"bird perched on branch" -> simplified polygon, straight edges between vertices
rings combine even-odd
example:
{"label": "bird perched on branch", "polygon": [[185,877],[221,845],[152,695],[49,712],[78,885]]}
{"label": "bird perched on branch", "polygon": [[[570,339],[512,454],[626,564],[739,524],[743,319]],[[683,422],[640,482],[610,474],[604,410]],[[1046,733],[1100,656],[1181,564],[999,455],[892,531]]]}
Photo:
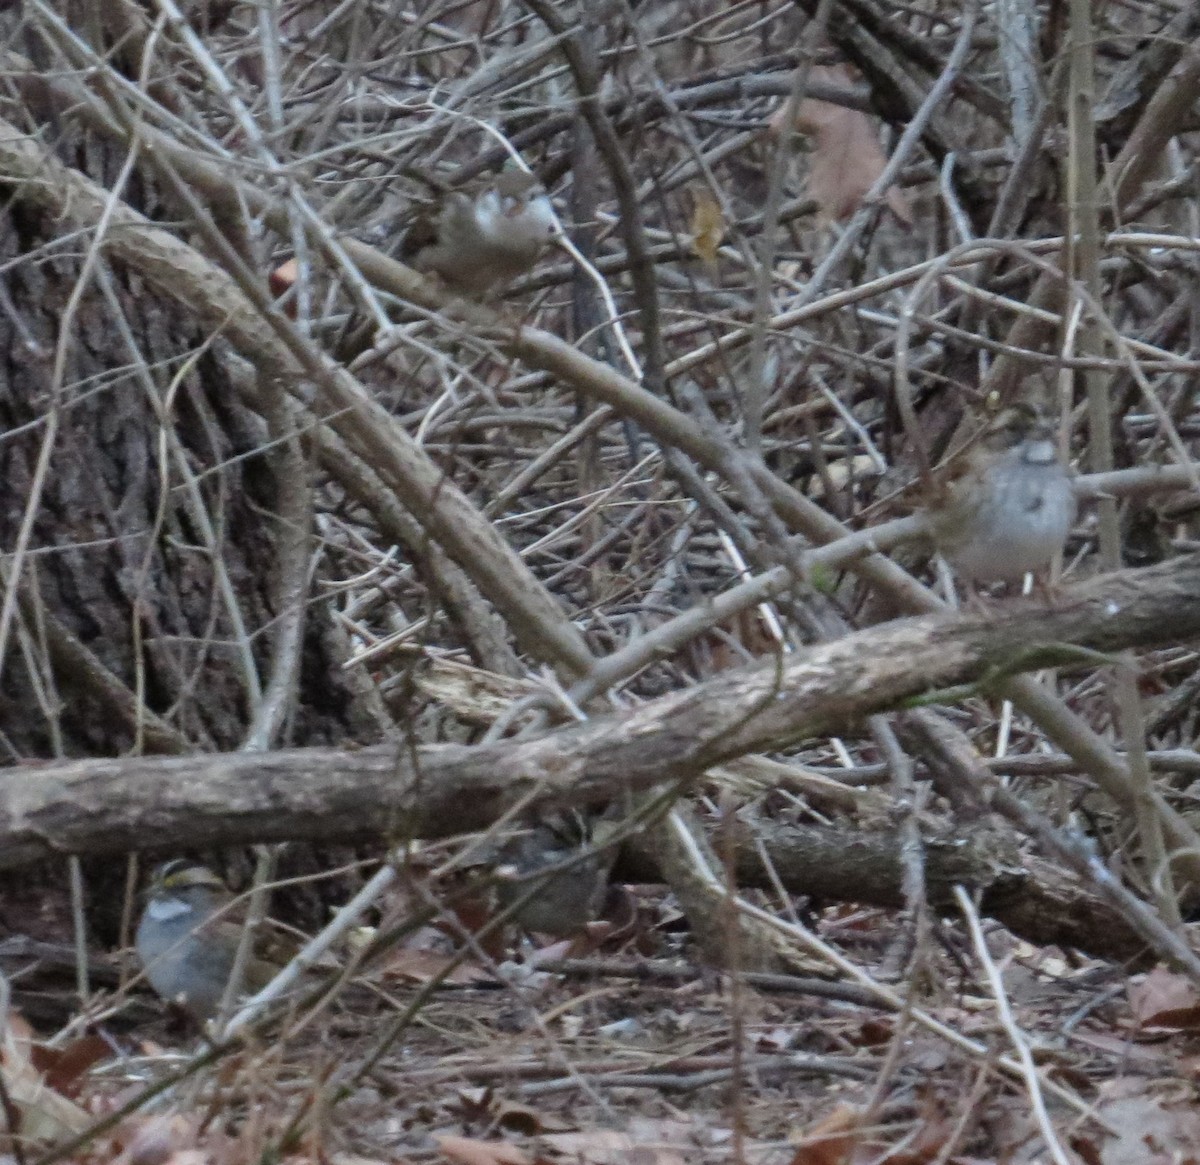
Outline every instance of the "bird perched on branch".
{"label": "bird perched on branch", "polygon": [[[155,869],[135,937],[135,947],[151,987],[167,1002],[181,1005],[200,1025],[216,1015],[230,978],[246,920],[243,903],[234,903],[234,896],[212,870],[178,858]],[[260,940],[244,971],[243,989],[248,994],[263,988],[282,966],[266,956]]]}
{"label": "bird perched on branch", "polygon": [[965,583],[1021,580],[1025,573],[1044,568],[1063,548],[1076,516],[1076,498],[1070,471],[1059,458],[1054,424],[1031,404],[1020,403],[1001,410],[964,458],[959,471],[937,485],[938,490],[928,507],[932,536],[941,554]]}
{"label": "bird perched on branch", "polygon": [[400,248],[401,258],[419,271],[438,274],[452,289],[466,295],[483,296],[531,269],[557,234],[558,226],[550,199],[534,174],[516,169],[504,171],[472,190],[459,190],[443,193],[440,208],[420,215],[406,234]]}

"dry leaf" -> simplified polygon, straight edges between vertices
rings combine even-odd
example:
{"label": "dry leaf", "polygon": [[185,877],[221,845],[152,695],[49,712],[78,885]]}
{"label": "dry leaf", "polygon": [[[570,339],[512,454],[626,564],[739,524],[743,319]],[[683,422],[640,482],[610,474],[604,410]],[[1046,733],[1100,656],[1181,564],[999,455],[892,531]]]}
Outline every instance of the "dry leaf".
{"label": "dry leaf", "polygon": [[[664,1136],[644,1128],[636,1131],[622,1132],[614,1130],[595,1129],[577,1133],[554,1135],[542,1138],[545,1143],[581,1165],[628,1165],[631,1161],[641,1165],[685,1165],[691,1157],[669,1134]],[[683,1144],[693,1152],[695,1147],[689,1138]]]}
{"label": "dry leaf", "polygon": [[[826,222],[847,220],[859,208],[868,192],[885,168],[886,160],[874,121],[862,112],[806,97],[797,106],[793,123],[795,128],[812,139],[807,193],[818,203],[821,220]],[[809,74],[811,80],[839,84],[852,84],[854,79],[845,65],[813,66]],[[885,196],[886,204],[900,222],[909,227],[913,226],[913,214],[908,201],[898,188],[890,187]],[[780,132],[786,104],[776,114],[771,123],[772,132]]]}
{"label": "dry leaf", "polygon": [[501,1142],[486,1142],[471,1138],[444,1135],[435,1137],[440,1152],[451,1161],[459,1162],[463,1165],[531,1165],[531,1160],[520,1148]]}
{"label": "dry leaf", "polygon": [[1069,1139],[1069,1146],[1083,1159],[1084,1165],[1104,1165],[1097,1143],[1090,1137],[1079,1134]]}
{"label": "dry leaf", "polygon": [[182,1155],[196,1153],[196,1125],[180,1114],[158,1116],[127,1122],[123,1128],[124,1133],[131,1133],[124,1149],[114,1160],[115,1165],[180,1165]]}
{"label": "dry leaf", "polygon": [[791,1165],[847,1165],[851,1158],[851,1154],[861,1139],[861,1112],[853,1106],[841,1104],[804,1134],[802,1141],[791,1161]]}
{"label": "dry leaf", "polygon": [[1142,981],[1131,985],[1128,991],[1130,1006],[1140,1027],[1177,1030],[1194,1030],[1200,1027],[1200,995],[1187,978],[1158,966],[1146,975]]}
{"label": "dry leaf", "polygon": [[[703,1158],[696,1148],[700,1145],[713,1146],[715,1130],[700,1118],[630,1116],[624,1131],[593,1129],[574,1133],[543,1136],[542,1143],[577,1165],[683,1165]],[[770,1158],[763,1144],[747,1138],[743,1142],[747,1161],[758,1161]]]}
{"label": "dry leaf", "polygon": [[[396,979],[418,984],[423,984],[440,977],[441,981],[450,984],[467,985],[495,982],[494,977],[476,963],[464,960],[458,960],[456,956],[428,950],[410,949],[399,949],[394,952],[380,974],[384,979]],[[457,963],[443,977],[442,973],[451,962]]]}
{"label": "dry leaf", "polygon": [[407,1159],[398,1159],[390,1157],[385,1160],[361,1156],[346,1152],[337,1152],[328,1158],[329,1165],[403,1165]]}
{"label": "dry leaf", "polygon": [[1183,1065],[1177,1050],[1167,1045],[1131,1044],[1127,1034],[1111,1034],[1079,1030],[1072,1034],[1072,1043],[1091,1049],[1102,1055],[1119,1058],[1128,1069],[1151,1072],[1165,1072],[1168,1065],[1172,1067]]}
{"label": "dry leaf", "polygon": [[9,1099],[20,1117],[20,1133],[23,1142],[51,1143],[79,1133],[92,1122],[89,1114],[70,1100],[49,1088],[30,1059],[33,1040],[32,1030],[22,1018],[10,1013],[4,1021],[3,1043],[0,1047],[0,1070]]}
{"label": "dry leaf", "polygon": [[513,702],[532,695],[538,690],[536,684],[486,671],[460,661],[430,655],[414,673],[414,682],[420,691],[434,700],[449,707],[455,714],[475,724],[489,726],[509,709]]}
{"label": "dry leaf", "polygon": [[283,295],[293,287],[299,277],[299,266],[294,257],[287,260],[270,272],[268,279],[270,289],[277,298]]}
{"label": "dry leaf", "polygon": [[[1102,1139],[1098,1136],[1100,1161],[1107,1165],[1194,1165],[1199,1159],[1197,1147],[1200,1143],[1200,1118],[1193,1099],[1187,1097],[1175,1102],[1143,1091],[1137,1094],[1104,1101],[1097,1106],[1098,1115],[1109,1127],[1119,1131],[1115,1138]],[[1142,1083],[1125,1082],[1135,1088],[1145,1087]]]}
{"label": "dry leaf", "polygon": [[920,1103],[921,1114],[916,1129],[906,1132],[895,1149],[889,1151],[881,1158],[877,1158],[882,1165],[926,1165],[937,1160],[954,1132],[956,1123],[943,1112],[932,1094],[924,1094]]}
{"label": "dry leaf", "polygon": [[32,1045],[30,1051],[31,1061],[36,1069],[43,1074],[47,1085],[54,1090],[72,1098],[78,1095],[81,1078],[95,1064],[113,1056],[115,1050],[108,1041],[97,1035],[86,1035],[75,1040],[62,1048],[49,1048],[41,1044]]}
{"label": "dry leaf", "polygon": [[696,254],[707,263],[715,265],[717,260],[719,248],[726,234],[726,225],[720,205],[707,187],[698,187],[693,193],[693,209],[691,221],[692,247]]}
{"label": "dry leaf", "polygon": [[573,1127],[557,1117],[534,1108],[514,1101],[500,1100],[495,1104],[494,1115],[498,1126],[505,1131],[519,1135],[529,1137],[550,1132],[566,1131]]}

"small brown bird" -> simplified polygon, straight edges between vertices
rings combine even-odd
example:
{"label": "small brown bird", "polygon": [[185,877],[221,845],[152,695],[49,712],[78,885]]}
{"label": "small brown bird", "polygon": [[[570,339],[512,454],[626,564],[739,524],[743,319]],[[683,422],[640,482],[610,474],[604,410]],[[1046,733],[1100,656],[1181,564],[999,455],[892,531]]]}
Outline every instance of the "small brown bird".
{"label": "small brown bird", "polygon": [[[150,985],[165,1001],[181,1005],[200,1025],[216,1015],[231,974],[245,921],[245,913],[231,906],[234,896],[211,869],[177,858],[155,869],[135,938],[135,946]],[[255,943],[259,954],[248,961],[243,988],[249,994],[264,987],[281,967],[261,955],[261,944]]]}
{"label": "small brown bird", "polygon": [[[588,852],[590,841],[603,842],[603,836],[590,838],[591,829],[581,815],[573,813],[540,824],[520,834],[504,847],[499,868],[498,899],[503,907],[521,902],[512,918],[527,930],[562,938],[578,934],[601,913],[607,895],[609,874],[615,858],[615,847]],[[607,821],[596,832],[603,834]],[[539,878],[541,870],[549,871]]]}
{"label": "small brown bird", "polygon": [[550,199],[534,175],[522,170],[504,170],[475,192],[455,191],[446,194],[438,211],[418,217],[401,242],[400,257],[421,272],[438,274],[451,288],[466,295],[483,296],[530,270],[556,235],[558,226]]}
{"label": "small brown bird", "polygon": [[991,423],[978,443],[968,452],[960,472],[944,483],[943,492],[928,508],[932,534],[938,550],[965,583],[1020,580],[1025,574],[1045,567],[1063,548],[1076,516],[1076,499],[1070,471],[1059,459],[1053,424],[1031,405],[1022,403],[1003,409]]}

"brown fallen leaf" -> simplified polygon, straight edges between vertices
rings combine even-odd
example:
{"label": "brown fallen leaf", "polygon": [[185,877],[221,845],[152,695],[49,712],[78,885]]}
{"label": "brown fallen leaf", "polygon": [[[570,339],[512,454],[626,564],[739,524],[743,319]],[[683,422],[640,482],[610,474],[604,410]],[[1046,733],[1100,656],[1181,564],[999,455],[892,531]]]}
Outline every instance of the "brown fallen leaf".
{"label": "brown fallen leaf", "polygon": [[1152,970],[1139,982],[1131,984],[1128,990],[1129,1003],[1138,1025],[1143,1029],[1195,1030],[1200,1028],[1200,995],[1187,977],[1167,970],[1160,966]]}
{"label": "brown fallen leaf", "polygon": [[1104,1165],[1097,1142],[1090,1137],[1082,1134],[1077,1134],[1069,1139],[1069,1145],[1082,1159],[1085,1165]]}
{"label": "brown fallen leaf", "polygon": [[455,961],[456,956],[429,950],[408,950],[402,949],[394,952],[380,973],[383,979],[423,984],[439,977],[443,983],[459,985],[472,985],[495,982],[494,977],[482,967],[472,961],[460,960],[443,976],[446,967]]}
{"label": "brown fallen leaf", "polygon": [[[806,97],[796,107],[792,126],[812,140],[807,192],[818,203],[820,219],[825,222],[847,220],[861,205],[866,195],[885,168],[886,160],[874,121],[863,112]],[[829,66],[814,66],[809,73],[810,80],[839,84],[852,84],[855,79],[845,63]],[[885,194],[886,205],[901,223],[911,228],[914,220],[911,206],[902,192],[893,185]],[[776,134],[782,133],[787,107],[785,103],[771,120],[770,131]]]}
{"label": "brown fallen leaf", "polygon": [[691,220],[692,247],[696,254],[710,265],[716,265],[719,248],[726,234],[726,225],[720,205],[707,187],[698,187],[693,192],[693,208]]}
{"label": "brown fallen leaf", "polygon": [[847,1165],[852,1159],[852,1154],[862,1139],[862,1114],[856,1107],[842,1103],[805,1133],[791,1161],[791,1165]]}
{"label": "brown fallen leaf", "polygon": [[502,1142],[487,1142],[471,1138],[448,1135],[434,1137],[439,1151],[450,1160],[466,1165],[531,1165],[531,1159],[518,1147]]}
{"label": "brown fallen leaf", "polygon": [[31,1060],[35,1068],[44,1075],[46,1084],[51,1088],[73,1099],[78,1096],[82,1077],[94,1064],[113,1057],[114,1049],[110,1043],[98,1035],[85,1035],[60,1048],[50,1048],[43,1044],[32,1044],[30,1051]]}
{"label": "brown fallen leaf", "polygon": [[558,1117],[514,1101],[499,1100],[494,1107],[494,1114],[498,1127],[508,1132],[523,1136],[530,1137],[541,1134],[566,1131],[572,1127]]}
{"label": "brown fallen leaf", "polygon": [[[19,1132],[24,1143],[51,1143],[79,1133],[91,1123],[91,1118],[86,1111],[48,1086],[30,1058],[34,1033],[25,1020],[13,1012],[1,1019],[3,1026],[3,1041],[0,1045],[0,1072],[7,1094],[8,1102],[19,1117]],[[8,1145],[6,1137],[0,1140],[0,1147]]]}
{"label": "brown fallen leaf", "polygon": [[[299,268],[298,263],[294,257],[285,261],[268,274],[268,285],[272,295],[278,299],[291,290],[299,277]],[[285,312],[293,319],[296,315],[296,305],[294,298],[288,301],[284,308]]]}

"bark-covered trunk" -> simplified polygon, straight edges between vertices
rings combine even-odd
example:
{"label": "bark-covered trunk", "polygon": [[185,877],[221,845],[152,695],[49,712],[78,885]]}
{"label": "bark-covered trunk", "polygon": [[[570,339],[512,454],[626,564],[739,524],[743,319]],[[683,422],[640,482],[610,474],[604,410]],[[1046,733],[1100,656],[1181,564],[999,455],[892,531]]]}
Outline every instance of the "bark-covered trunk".
{"label": "bark-covered trunk", "polygon": [[[0,441],[0,536],[6,604],[0,617],[0,739],[9,765],[51,758],[197,752],[376,741],[386,726],[377,699],[364,701],[359,674],[344,669],[351,642],[312,583],[321,570],[312,528],[313,451],[276,413],[253,411],[235,380],[253,378],[252,370],[180,297],[166,295],[108,251],[95,230],[64,231],[62,219],[10,185],[0,199]],[[30,135],[43,135],[57,158],[153,221],[175,222],[183,208],[114,142],[38,102],[9,102],[5,108]],[[29,932],[33,916],[61,913],[29,902],[62,880],[63,865],[9,881],[1,923]],[[91,917],[110,935],[124,874],[119,865],[89,863],[88,885],[104,908]],[[16,13],[0,13],[0,43],[20,44]],[[84,26],[111,48],[103,30],[89,19]]]}

